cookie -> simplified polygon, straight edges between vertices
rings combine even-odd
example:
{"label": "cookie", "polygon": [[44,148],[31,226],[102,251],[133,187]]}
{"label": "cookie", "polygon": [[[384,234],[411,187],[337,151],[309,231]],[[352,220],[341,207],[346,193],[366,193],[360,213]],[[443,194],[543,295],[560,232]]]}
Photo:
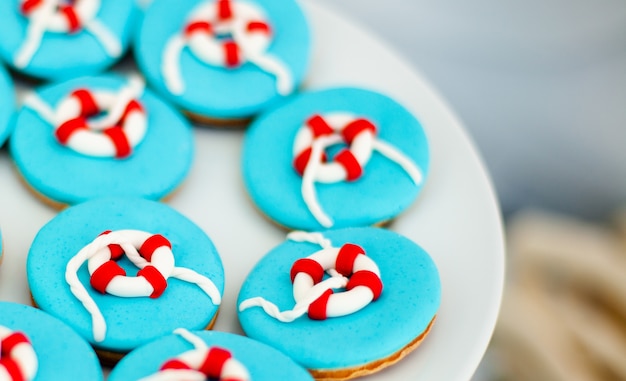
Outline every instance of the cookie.
{"label": "cookie", "polygon": [[194,153],[193,131],[190,124],[183,116],[144,86],[140,79],[109,74],[96,76],[83,77],[44,86],[28,96],[17,115],[14,132],[11,137],[10,152],[18,171],[32,190],[45,201],[57,207],[76,204],[94,198],[109,196],[125,196],[161,200],[172,194],[186,177],[190,169]]}
{"label": "cookie", "polygon": [[0,346],[2,350],[0,354],[0,380],[67,380],[71,379],[101,381],[103,377],[101,367],[93,350],[87,342],[61,321],[33,307],[9,302],[0,302]]}
{"label": "cookie", "polygon": [[2,146],[10,135],[13,128],[12,118],[16,110],[15,97],[15,92],[12,79],[2,65],[0,65],[0,140],[0,146]]}
{"label": "cookie", "polygon": [[138,11],[133,1],[123,0],[77,0],[69,2],[62,0],[8,0],[0,2],[0,57],[18,71],[33,77],[56,80],[100,72],[119,60],[127,49],[129,45]]}
{"label": "cookie", "polygon": [[430,331],[440,305],[441,287],[437,268],[428,253],[408,239],[388,230],[369,227],[341,229],[310,233],[300,231],[289,233],[286,241],[272,250],[259,261],[244,281],[238,297],[238,318],[246,335],[276,348],[292,358],[310,371],[316,380],[344,380],[373,373],[397,362],[418,346]]}
{"label": "cookie", "polygon": [[27,277],[34,303],[43,310],[63,320],[93,345],[103,361],[108,363],[116,361],[129,351],[177,328],[199,330],[212,327],[216,318],[224,288],[224,274],[221,260],[210,238],[195,224],[167,205],[152,201],[132,198],[102,198],[71,207],[60,213],[42,228],[35,237],[27,258]]}
{"label": "cookie", "polygon": [[139,68],[152,86],[166,98],[184,110],[197,121],[221,124],[240,123],[291,94],[297,89],[307,72],[310,54],[310,31],[305,17],[297,2],[278,0],[162,0],[151,4],[147,11],[136,37],[134,51]]}
{"label": "cookie", "polygon": [[243,148],[242,167],[244,183],[251,198],[260,211],[280,225],[291,229],[308,230],[377,225],[388,222],[411,205],[423,188],[429,167],[429,147],[425,133],[419,121],[405,108],[389,97],[366,89],[350,88],[333,88],[300,94],[281,106],[265,113],[255,120],[246,132]]}
{"label": "cookie", "polygon": [[177,329],[175,333],[158,339],[135,350],[126,356],[113,370],[109,376],[108,381],[121,381],[177,379],[203,379],[243,381],[253,380],[258,381],[283,380],[298,381],[313,381],[312,377],[307,371],[285,355],[273,348],[243,336],[223,332],[207,331],[192,331]]}

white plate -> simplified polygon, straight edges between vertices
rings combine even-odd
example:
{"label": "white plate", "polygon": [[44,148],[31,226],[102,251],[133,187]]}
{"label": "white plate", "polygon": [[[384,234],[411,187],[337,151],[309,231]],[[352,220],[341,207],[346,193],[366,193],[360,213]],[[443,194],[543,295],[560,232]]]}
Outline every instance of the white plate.
{"label": "white plate", "polygon": [[[390,228],[412,239],[428,251],[439,268],[442,284],[442,305],[432,332],[420,347],[396,365],[365,379],[369,381],[440,380],[469,380],[483,356],[493,331],[501,300],[504,272],[504,254],[502,228],[498,205],[485,168],[463,127],[441,98],[418,74],[382,43],[356,26],[312,1],[306,1],[304,5],[309,14],[314,33],[313,65],[306,87],[317,88],[335,85],[356,85],[376,89],[390,95],[410,109],[422,121],[431,145],[431,169],[424,191],[410,210],[398,218]],[[256,261],[271,248],[284,240],[285,232],[268,222],[253,206],[245,193],[239,171],[241,132],[196,128],[197,154],[190,176],[169,203],[202,227],[214,241],[224,262],[226,277],[225,295],[215,329],[242,333],[236,318],[236,299],[240,285]],[[25,261],[30,244],[40,227],[57,214],[33,197],[20,182],[5,149],[0,152],[0,224],[5,245],[5,258],[0,270],[0,300],[30,303],[25,273]]]}

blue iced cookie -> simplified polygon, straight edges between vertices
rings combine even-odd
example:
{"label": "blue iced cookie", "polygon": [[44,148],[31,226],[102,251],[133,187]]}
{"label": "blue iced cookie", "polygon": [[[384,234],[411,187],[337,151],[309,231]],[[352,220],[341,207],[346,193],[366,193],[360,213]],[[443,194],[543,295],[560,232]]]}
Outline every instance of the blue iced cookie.
{"label": "blue iced cookie", "polygon": [[441,286],[437,268],[429,255],[420,247],[408,239],[385,229],[367,227],[363,228],[350,228],[312,233],[297,231],[289,234],[286,241],[269,252],[252,270],[242,285],[238,298],[238,318],[247,336],[277,348],[308,369],[316,379],[345,379],[372,373],[393,364],[419,345],[430,330],[440,304]]}
{"label": "blue iced cookie", "polygon": [[87,342],[61,321],[33,307],[9,302],[0,302],[0,346],[2,350],[0,357],[0,375],[9,374],[9,380],[30,380],[35,381],[58,380],[88,380],[99,381],[103,379],[102,371],[96,355]]}
{"label": "blue iced cookie", "polygon": [[133,196],[156,200],[160,200],[171,194],[185,179],[190,169],[194,153],[194,144],[191,126],[182,115],[146,88],[140,79],[109,74],[98,76],[77,78],[63,82],[44,86],[26,98],[23,106],[16,117],[15,129],[11,137],[10,152],[17,168],[27,184],[44,200],[55,206],[65,206],[104,196]]}
{"label": "blue iced cookie", "polygon": [[11,79],[8,73],[2,65],[0,65],[0,146],[2,146],[9,136],[13,128],[12,119],[16,110],[15,97],[15,90]]}
{"label": "blue iced cookie", "polygon": [[117,360],[126,352],[181,327],[193,330],[199,330],[212,327],[220,304],[224,286],[224,275],[221,260],[211,240],[199,227],[167,205],[152,201],[132,198],[102,198],[71,207],[63,211],[43,227],[36,236],[27,257],[27,276],[33,300],[40,308],[65,322],[91,343],[105,363]]}
{"label": "blue iced cookie", "polygon": [[304,15],[297,2],[281,0],[162,0],[153,2],[148,9],[136,37],[134,52],[139,66],[150,84],[168,99],[200,120],[229,121],[247,118],[270,106],[295,91],[304,78],[309,64],[310,48],[310,32]]}
{"label": "blue iced cookie", "polygon": [[307,230],[335,227],[366,226],[385,223],[409,207],[422,189],[429,167],[429,147],[423,128],[417,119],[405,108],[389,97],[372,91],[354,88],[336,88],[301,94],[257,118],[246,132],[243,150],[242,166],[244,183],[252,199],[259,209],[278,224],[288,228]]}
{"label": "blue iced cookie", "polygon": [[5,0],[0,3],[0,57],[17,70],[30,76],[46,79],[60,79],[96,73],[105,69],[120,59],[129,46],[133,31],[133,25],[138,12],[133,1],[123,0]]}
{"label": "blue iced cookie", "polygon": [[243,336],[222,332],[218,332],[177,330],[174,334],[160,338],[137,349],[129,354],[114,368],[109,377],[108,381],[135,381],[140,379],[146,381],[162,379],[167,375],[179,375],[170,379],[196,379],[203,374],[208,380],[259,381],[287,380],[292,381],[312,381],[313,379],[307,371],[285,355],[273,348]]}

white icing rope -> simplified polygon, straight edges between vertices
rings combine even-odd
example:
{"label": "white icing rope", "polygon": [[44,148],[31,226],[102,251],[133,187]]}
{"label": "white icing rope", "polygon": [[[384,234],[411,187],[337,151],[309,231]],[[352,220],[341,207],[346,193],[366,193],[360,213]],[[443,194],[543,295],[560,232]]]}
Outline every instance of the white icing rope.
{"label": "white icing rope", "polygon": [[216,347],[210,347],[199,337],[185,329],[179,328],[173,332],[178,335],[191,344],[194,348],[166,361],[156,373],[138,380],[141,381],[177,381],[181,380],[190,381],[203,381],[207,379],[214,380],[243,381],[249,381],[250,377],[248,371],[240,362],[233,358],[230,352],[222,348]]}
{"label": "white icing rope", "polygon": [[[423,178],[422,171],[407,155],[388,143],[376,138],[376,126],[367,120],[346,112],[335,112],[322,115],[314,115],[302,125],[295,136],[293,149],[294,167],[302,176],[301,190],[303,199],[312,215],[321,226],[328,228],[334,226],[334,221],[323,209],[318,199],[316,190],[315,183],[333,183],[358,180],[361,176],[374,151],[379,153],[402,168],[416,185],[422,184]],[[341,151],[331,161],[327,161],[325,155],[325,149],[340,143],[348,144],[348,148]]]}
{"label": "white icing rope", "polygon": [[171,37],[163,49],[161,70],[166,88],[174,94],[180,95],[186,90],[180,67],[180,56],[184,48],[188,46],[191,52],[201,61],[208,65],[229,68],[236,68],[248,61],[260,69],[274,76],[278,93],[285,96],[294,90],[293,78],[286,65],[275,56],[270,55],[267,51],[272,41],[272,32],[266,16],[258,6],[244,1],[227,0],[203,1],[190,12],[182,32]]}
{"label": "white icing rope", "polygon": [[[147,130],[148,120],[146,112],[138,100],[144,92],[145,83],[139,76],[130,76],[127,84],[116,91],[100,90],[76,89],[60,100],[54,109],[34,93],[29,94],[24,101],[24,106],[33,110],[43,119],[54,127],[54,133],[57,140],[62,144],[79,153],[87,156],[124,158],[132,154],[133,149],[144,139]],[[104,117],[98,117],[104,112]]]}
{"label": "white icing rope", "polygon": [[14,331],[4,326],[0,326],[0,381],[30,381],[34,379],[37,374],[38,366],[38,359],[35,351],[28,337],[22,333]]}
{"label": "white icing rope", "polygon": [[27,66],[40,46],[43,36],[47,31],[55,33],[75,33],[84,28],[98,40],[107,54],[112,57],[119,57],[122,53],[121,42],[105,25],[96,18],[101,6],[101,0],[75,0],[73,4],[69,5],[62,0],[20,0],[20,11],[28,20],[25,38],[14,58],[14,63],[17,68],[23,68]]}
{"label": "white icing rope", "polygon": [[[167,286],[167,278],[176,278],[182,281],[196,284],[204,292],[208,295],[214,305],[219,305],[221,301],[221,295],[214,283],[206,277],[190,269],[175,266],[175,260],[169,243],[164,237],[137,230],[120,230],[111,232],[105,232],[80,250],[75,256],[71,258],[66,267],[65,278],[73,295],[80,301],[92,318],[92,328],[94,340],[98,342],[103,341],[106,335],[106,322],[100,310],[93,299],[78,278],[78,270],[86,262],[91,276],[90,283],[97,291],[120,297],[145,297],[158,298]],[[129,277],[113,260],[124,254],[140,270],[135,277]]]}
{"label": "white icing rope", "polygon": [[[291,275],[295,305],[291,310],[282,311],[273,303],[260,296],[247,299],[239,303],[239,312],[254,307],[261,307],[267,315],[282,322],[290,323],[306,314],[313,320],[323,320],[329,317],[339,317],[357,312],[379,297],[382,291],[382,284],[379,268],[373,260],[366,256],[362,248],[353,244],[346,244],[339,248],[333,247],[329,240],[320,233],[292,232],[286,237],[296,242],[306,242],[318,244],[322,249],[305,258],[301,258],[294,263],[291,269]],[[334,292],[335,289],[346,289],[341,292]],[[324,272],[330,276],[324,280]]]}

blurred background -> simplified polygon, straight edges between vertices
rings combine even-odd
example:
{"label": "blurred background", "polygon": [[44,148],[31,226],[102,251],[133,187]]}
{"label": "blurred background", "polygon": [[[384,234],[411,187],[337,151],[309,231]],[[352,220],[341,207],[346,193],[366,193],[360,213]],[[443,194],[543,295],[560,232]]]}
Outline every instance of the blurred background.
{"label": "blurred background", "polygon": [[442,95],[464,123],[480,151],[492,177],[503,211],[508,244],[507,283],[500,317],[490,349],[474,380],[626,380],[626,214],[620,211],[626,204],[626,3],[622,0],[429,1],[421,0],[318,0],[379,36],[415,67]]}

